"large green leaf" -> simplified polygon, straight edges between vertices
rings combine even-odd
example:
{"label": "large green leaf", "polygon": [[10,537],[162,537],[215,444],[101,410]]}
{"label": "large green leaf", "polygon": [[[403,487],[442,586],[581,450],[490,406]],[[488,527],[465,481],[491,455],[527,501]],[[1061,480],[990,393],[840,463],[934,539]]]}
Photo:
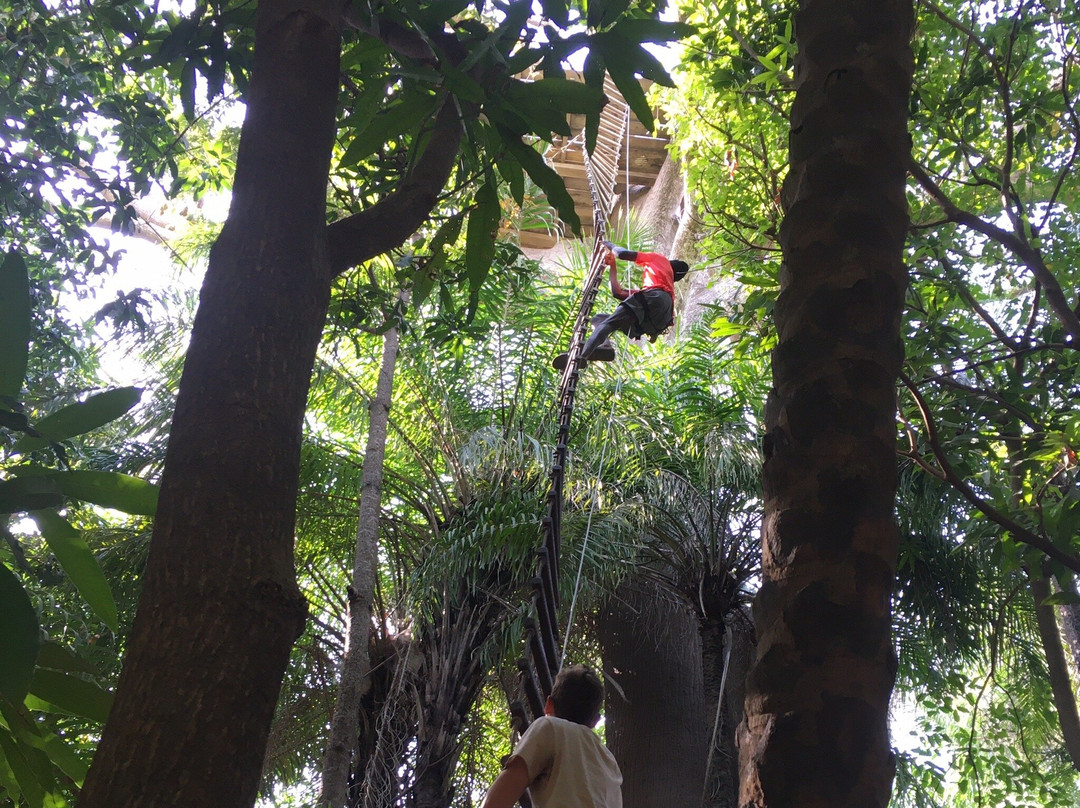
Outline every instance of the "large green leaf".
{"label": "large green leaf", "polygon": [[111,590],[97,561],[78,530],[55,511],[33,511],[32,516],[49,547],[68,576],[96,615],[115,632],[117,628],[117,610]]}
{"label": "large green leaf", "polygon": [[681,22],[668,22],[650,18],[639,17],[620,20],[615,29],[620,35],[635,42],[667,43],[685,37],[693,35],[697,30],[695,26]]}
{"label": "large green leaf", "polygon": [[[4,722],[19,746],[23,755],[32,762],[40,782],[55,788],[54,765],[69,776],[76,784],[81,785],[86,776],[88,765],[64,740],[46,729],[33,717],[25,707],[4,702],[0,707]],[[46,794],[46,804],[49,804],[49,794]]]}
{"label": "large green leaf", "polygon": [[32,754],[37,751],[18,743],[14,737],[4,729],[0,727],[0,750],[15,782],[18,793],[30,808],[43,808],[44,804],[45,790],[35,773],[33,765],[27,758],[27,753]]}
{"label": "large green leaf", "polygon": [[46,445],[49,440],[60,441],[98,428],[120,417],[131,409],[140,400],[142,389],[135,387],[126,387],[106,391],[91,396],[85,401],[70,405],[48,416],[35,424],[35,428],[43,437],[24,436],[16,445],[16,451],[24,452],[33,451]]}
{"label": "large green leaf", "polygon": [[581,232],[580,220],[577,215],[573,199],[567,191],[562,178],[547,164],[539,153],[508,132],[504,132],[504,141],[508,149],[519,162],[537,185],[545,192],[548,201],[557,211],[561,219],[569,225],[576,234]]}
{"label": "large green leaf", "polygon": [[0,514],[9,514],[60,506],[63,502],[63,498],[53,480],[49,476],[29,475],[10,478],[0,482]]}
{"label": "large green leaf", "polygon": [[474,291],[479,288],[490,269],[495,250],[495,239],[501,215],[498,194],[493,181],[489,178],[476,195],[476,206],[470,214],[466,238],[466,264],[469,286]]}
{"label": "large green leaf", "polygon": [[6,255],[0,266],[0,396],[17,397],[20,393],[26,372],[31,326],[29,283],[27,269],[21,255],[13,250]]}
{"label": "large green leaf", "polygon": [[[4,790],[14,803],[17,805],[21,796],[21,789],[19,788],[17,779],[11,766],[7,759],[7,754],[4,750],[3,740],[0,740],[0,789]],[[7,732],[0,726],[0,735]]]}
{"label": "large green leaf", "polygon": [[155,514],[158,494],[158,486],[139,478],[121,473],[89,470],[59,471],[50,476],[59,491],[68,497],[132,514],[151,516]]}
{"label": "large green leaf", "polygon": [[40,709],[65,713],[102,722],[106,720],[113,701],[112,694],[90,681],[60,672],[38,668],[30,681],[29,694],[24,702],[32,709]]}
{"label": "large green leaf", "polygon": [[56,735],[49,733],[42,738],[40,747],[52,762],[78,786],[82,785],[88,771],[88,765],[68,743]]}
{"label": "large green leaf", "polygon": [[0,695],[15,703],[21,702],[26,695],[39,649],[39,625],[36,612],[20,581],[5,565],[0,564],[0,648],[3,652],[0,656]]}
{"label": "large green leaf", "polygon": [[567,0],[541,0],[541,5],[545,16],[560,27],[566,27],[569,19],[569,5]]}
{"label": "large green leaf", "polygon": [[62,671],[84,673],[99,675],[99,671],[93,664],[77,655],[69,648],[56,642],[46,641],[41,644],[36,663],[39,668],[45,668]]}
{"label": "large green leaf", "polygon": [[591,29],[601,29],[611,24],[629,7],[629,0],[590,0],[587,6],[587,23]]}
{"label": "large green leaf", "polygon": [[389,140],[400,138],[402,134],[415,130],[418,125],[433,115],[440,100],[429,92],[409,94],[399,103],[380,113],[370,120],[367,126],[358,132],[341,157],[340,165],[344,167],[355,165],[378,149]]}

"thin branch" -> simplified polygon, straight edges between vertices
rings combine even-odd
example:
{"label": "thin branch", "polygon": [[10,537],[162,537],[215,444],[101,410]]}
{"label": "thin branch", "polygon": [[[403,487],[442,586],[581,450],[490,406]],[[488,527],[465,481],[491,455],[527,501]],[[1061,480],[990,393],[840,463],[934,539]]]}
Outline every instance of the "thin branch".
{"label": "thin branch", "polygon": [[978,495],[964,479],[959,476],[949,461],[940,442],[938,431],[928,406],[913,381],[902,373],[900,378],[915,400],[926,426],[926,437],[944,479],[968,501],[992,521],[1010,532],[1016,540],[1039,550],[1047,556],[1076,572],[1080,572],[1080,558],[1059,549],[1044,537],[1035,533],[1001,512],[983,498]]}
{"label": "thin branch", "polygon": [[956,206],[922,167],[913,158],[909,164],[909,170],[926,192],[935,199],[952,222],[969,227],[1011,251],[1029,270],[1044,289],[1048,303],[1065,329],[1077,342],[1077,346],[1069,347],[1080,347],[1080,318],[1070,307],[1059,282],[1046,265],[1040,253],[1018,236],[981,219],[977,216]]}

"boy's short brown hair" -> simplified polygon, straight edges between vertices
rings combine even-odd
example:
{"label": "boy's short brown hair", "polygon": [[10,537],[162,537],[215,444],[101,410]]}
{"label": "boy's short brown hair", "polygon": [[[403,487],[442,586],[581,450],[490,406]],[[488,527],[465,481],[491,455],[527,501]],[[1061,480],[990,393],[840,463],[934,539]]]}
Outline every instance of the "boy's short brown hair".
{"label": "boy's short brown hair", "polygon": [[553,684],[551,695],[555,716],[590,727],[594,727],[599,719],[603,700],[603,685],[599,677],[592,669],[580,664],[561,669]]}

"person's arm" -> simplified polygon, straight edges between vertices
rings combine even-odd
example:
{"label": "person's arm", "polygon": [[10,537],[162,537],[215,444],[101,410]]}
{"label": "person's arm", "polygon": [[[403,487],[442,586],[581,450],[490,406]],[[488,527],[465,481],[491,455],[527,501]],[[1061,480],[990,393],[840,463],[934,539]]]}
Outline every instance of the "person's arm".
{"label": "person's arm", "polygon": [[515,756],[508,761],[506,766],[491,786],[480,808],[512,808],[522,796],[530,781],[527,765],[522,758]]}
{"label": "person's arm", "polygon": [[618,258],[622,260],[636,261],[638,253],[618,246],[609,241],[604,240],[601,243]]}
{"label": "person's arm", "polygon": [[[623,253],[629,254],[636,258],[636,254],[629,251],[623,251],[606,241],[601,242],[608,251],[607,263],[609,269],[610,289],[612,296],[619,300],[624,300],[628,297],[630,293],[622,287],[618,280],[617,266],[615,260],[616,254],[615,250],[619,250]],[[620,255],[617,257],[624,257]]]}

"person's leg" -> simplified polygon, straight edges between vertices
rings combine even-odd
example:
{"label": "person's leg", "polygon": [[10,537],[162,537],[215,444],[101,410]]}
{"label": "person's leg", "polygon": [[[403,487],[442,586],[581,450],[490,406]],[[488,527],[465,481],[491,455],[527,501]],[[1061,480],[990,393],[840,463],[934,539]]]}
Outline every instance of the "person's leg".
{"label": "person's leg", "polygon": [[635,315],[625,307],[621,306],[597,325],[595,330],[584,345],[581,355],[583,359],[588,359],[596,349],[600,345],[613,333],[617,330],[628,332],[631,325],[636,322]]}

